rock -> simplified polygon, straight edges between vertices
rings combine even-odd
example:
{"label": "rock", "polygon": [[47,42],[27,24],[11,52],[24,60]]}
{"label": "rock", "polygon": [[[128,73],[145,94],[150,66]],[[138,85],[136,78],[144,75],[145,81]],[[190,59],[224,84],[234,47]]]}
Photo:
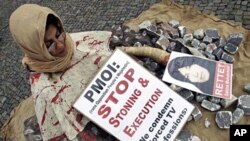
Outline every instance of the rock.
{"label": "rock", "polygon": [[212,38],[208,36],[206,36],[203,38],[203,42],[206,44],[212,43]]}
{"label": "rock", "polygon": [[185,42],[185,44],[190,42],[190,44],[193,39],[193,34],[189,33],[187,34],[185,34],[183,38]]}
{"label": "rock", "polygon": [[207,96],[202,94],[196,94],[195,98],[197,102],[202,102],[205,98],[206,100]]}
{"label": "rock", "polygon": [[187,120],[188,121],[190,121],[194,118],[190,115]]}
{"label": "rock", "polygon": [[213,43],[209,43],[211,44],[208,44],[206,49],[204,50],[212,54],[212,52],[218,47]]}
{"label": "rock", "polygon": [[238,108],[236,108],[232,115],[233,116],[232,119],[233,121],[232,122],[233,124],[237,124],[243,117],[244,115],[244,111],[242,109]]}
{"label": "rock", "polygon": [[140,31],[142,29],[148,29],[146,28],[152,25],[151,21],[147,20],[145,21],[140,24],[139,23],[139,27]]}
{"label": "rock", "polygon": [[221,99],[220,104],[225,108],[229,107],[231,105],[239,99],[233,95],[232,95],[231,99]]}
{"label": "rock", "polygon": [[227,43],[224,47],[224,50],[230,54],[235,54],[238,50],[238,46],[235,46],[235,45],[231,43]]}
{"label": "rock", "polygon": [[191,42],[191,45],[196,48],[198,49],[200,44],[200,41],[199,40],[194,38]]}
{"label": "rock", "polygon": [[178,92],[182,90],[183,88],[174,84],[172,84],[171,83],[170,88],[176,92]]}
{"label": "rock", "polygon": [[207,58],[212,60],[216,60],[216,58],[212,53],[205,51],[204,54],[206,57]]}
{"label": "rock", "polygon": [[188,132],[190,131],[185,130],[181,130],[179,134],[177,136],[175,140],[176,141],[190,141],[192,138],[192,133]]}
{"label": "rock", "polygon": [[250,94],[250,83],[249,83],[245,85],[243,90],[248,93]]}
{"label": "rock", "polygon": [[211,124],[206,117],[205,122],[206,123],[204,123],[206,128],[209,128]]}
{"label": "rock", "polygon": [[213,28],[209,28],[205,31],[205,35],[211,38],[212,38],[213,42],[215,40],[217,40],[221,37],[220,36],[217,29]]}
{"label": "rock", "polygon": [[216,113],[216,117],[215,120],[219,128],[224,129],[229,129],[230,127],[231,124],[232,126],[232,115],[231,111],[219,111]]}
{"label": "rock", "polygon": [[202,42],[202,43],[199,44],[199,48],[197,49],[201,50],[205,50],[207,47],[207,45],[206,44]]}
{"label": "rock", "polygon": [[175,28],[177,28],[180,24],[180,22],[176,20],[171,20],[170,22],[169,20],[169,25]]}
{"label": "rock", "polygon": [[235,46],[239,46],[244,37],[243,34],[239,33],[233,33],[229,35],[227,39],[227,43],[231,43],[235,45]]}
{"label": "rock", "polygon": [[163,49],[161,50],[166,50],[167,48],[170,44],[169,40],[163,36],[160,36],[160,37],[157,41],[155,45],[157,47]]}
{"label": "rock", "polygon": [[183,38],[187,31],[186,27],[184,26],[178,26],[179,37]]}
{"label": "rock", "polygon": [[184,88],[178,92],[183,98],[189,101],[192,101],[194,98],[194,94],[192,93],[193,92],[187,89],[184,89]]}
{"label": "rock", "polygon": [[139,42],[137,42],[132,46],[137,47],[142,47],[142,44]]}
{"label": "rock", "polygon": [[216,48],[215,51],[214,49],[212,53],[216,58],[217,60],[221,60],[221,57],[224,51],[223,50],[221,47]]}
{"label": "rock", "polygon": [[250,115],[250,95],[241,95],[238,99],[238,103],[237,107],[242,109],[244,111],[245,115]]}
{"label": "rock", "polygon": [[191,141],[201,141],[201,139],[200,138],[196,136],[192,136],[192,137]]}
{"label": "rock", "polygon": [[220,109],[222,107],[220,105],[213,103],[205,99],[205,100],[202,101],[201,106],[206,109],[210,111],[216,111]]}
{"label": "rock", "polygon": [[192,116],[195,121],[197,121],[202,117],[202,113],[201,112],[197,106],[195,106],[195,108],[192,113]]}
{"label": "rock", "polygon": [[204,37],[204,30],[202,29],[198,29],[194,31],[194,37],[197,39],[203,39]]}
{"label": "rock", "polygon": [[221,98],[213,97],[214,96],[209,96],[208,99],[210,102],[217,104],[219,104],[221,100]]}
{"label": "rock", "polygon": [[234,62],[234,58],[228,54],[224,52],[223,52],[221,56],[221,60],[223,60],[227,62],[228,63],[233,63]]}

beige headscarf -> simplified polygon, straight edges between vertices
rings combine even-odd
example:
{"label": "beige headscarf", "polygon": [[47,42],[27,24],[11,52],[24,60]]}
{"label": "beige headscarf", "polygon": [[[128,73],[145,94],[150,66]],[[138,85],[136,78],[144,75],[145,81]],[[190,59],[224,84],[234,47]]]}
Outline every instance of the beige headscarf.
{"label": "beige headscarf", "polygon": [[63,57],[55,57],[51,55],[48,51],[44,42],[45,29],[46,25],[47,17],[50,13],[59,19],[62,26],[62,23],[58,15],[53,11],[51,9],[34,4],[24,4],[14,11],[11,16],[9,21],[9,25],[10,31],[13,37],[16,42],[21,48],[24,51],[25,55],[22,61],[23,65],[37,72],[56,72],[63,71],[70,63],[72,55],[74,51],[74,46],[73,42],[68,33],[66,35],[65,41],[66,45],[67,55]]}

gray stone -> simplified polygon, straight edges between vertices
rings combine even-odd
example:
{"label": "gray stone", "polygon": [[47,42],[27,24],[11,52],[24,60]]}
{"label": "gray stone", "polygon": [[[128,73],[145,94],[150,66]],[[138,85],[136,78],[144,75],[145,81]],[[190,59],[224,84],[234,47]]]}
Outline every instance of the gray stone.
{"label": "gray stone", "polygon": [[202,117],[202,113],[201,112],[197,106],[195,106],[195,108],[192,112],[192,116],[195,121],[197,121]]}
{"label": "gray stone", "polygon": [[227,43],[231,43],[237,46],[239,46],[242,41],[244,37],[243,34],[239,33],[234,33],[230,34],[227,38]]}
{"label": "gray stone", "polygon": [[212,54],[215,56],[217,60],[221,60],[221,57],[224,51],[222,50],[224,49],[222,49],[220,47],[216,48],[215,50],[213,50]]}
{"label": "gray stone", "polygon": [[171,83],[170,88],[176,92],[180,92],[183,88],[174,84],[172,84]]}
{"label": "gray stone", "polygon": [[215,40],[218,40],[220,37],[218,30],[215,28],[209,28],[205,31],[205,35],[211,38],[212,38],[213,42]]}
{"label": "gray stone", "polygon": [[213,112],[216,111],[217,111],[222,107],[220,105],[213,103],[205,99],[205,100],[202,101],[201,106],[206,109]]}
{"label": "gray stone", "polygon": [[198,49],[200,44],[200,41],[199,40],[194,38],[191,43],[192,46]]}
{"label": "gray stone", "polygon": [[193,39],[193,34],[189,33],[187,34],[185,34],[183,38],[185,42],[185,45],[187,43],[191,43],[191,42]]}
{"label": "gray stone", "polygon": [[[250,94],[250,83],[249,83],[245,85],[243,90],[246,92]],[[1,99],[1,98],[0,97],[0,99]]]}
{"label": "gray stone", "polygon": [[193,92],[187,89],[183,89],[178,92],[183,98],[184,98],[189,101],[192,101],[194,98],[194,94],[192,93]]}
{"label": "gray stone", "polygon": [[208,100],[211,102],[217,104],[219,104],[221,100],[221,98],[210,96],[209,95]]}
{"label": "gray stone", "polygon": [[163,49],[161,50],[166,50],[167,48],[170,44],[169,40],[163,36],[160,36],[160,37],[157,41],[155,45],[156,45],[156,47]]}
{"label": "gray stone", "polygon": [[207,44],[212,43],[212,38],[208,36],[206,36],[203,38],[203,42]]}
{"label": "gray stone", "polygon": [[238,103],[237,107],[242,109],[243,110],[244,110],[245,115],[250,115],[250,95],[241,95],[238,99]]}
{"label": "gray stone", "polygon": [[170,22],[169,20],[169,25],[170,25],[175,28],[177,28],[180,24],[180,22],[176,20],[171,20]]}
{"label": "gray stone", "polygon": [[206,49],[204,50],[212,54],[212,52],[218,47],[213,43],[209,43],[211,44],[208,44]]}
{"label": "gray stone", "polygon": [[229,129],[230,127],[231,124],[232,126],[232,115],[231,111],[219,111],[216,113],[216,117],[215,120],[219,128],[224,129]]}
{"label": "gray stone", "polygon": [[179,35],[182,39],[183,38],[187,31],[187,28],[184,26],[178,26],[178,29]]}
{"label": "gray stone", "polygon": [[207,96],[203,94],[196,94],[195,98],[197,102],[202,102],[205,98],[206,100]]}
{"label": "gray stone", "polygon": [[203,54],[209,59],[214,60],[216,59],[215,55],[214,55],[210,52],[206,51],[205,50]]}
{"label": "gray stone", "polygon": [[227,43],[224,47],[224,50],[230,54],[235,54],[238,50],[238,46],[235,45],[231,43]]}
{"label": "gray stone", "polygon": [[192,133],[186,130],[181,130],[180,132],[175,139],[175,141],[190,141],[191,140],[193,135],[192,134]]}
{"label": "gray stone", "polygon": [[207,46],[206,44],[202,42],[202,43],[199,44],[199,48],[197,49],[201,50],[205,50]]}
{"label": "gray stone", "polygon": [[201,141],[201,139],[200,138],[196,136],[192,136],[192,137],[191,141]]}
{"label": "gray stone", "polygon": [[194,37],[197,39],[203,39],[205,34],[203,29],[198,29],[194,31]]}
{"label": "gray stone", "polygon": [[139,29],[148,29],[146,28],[152,25],[152,22],[148,20],[143,21],[141,24],[138,25]]}
{"label": "gray stone", "polygon": [[208,120],[209,119],[205,118],[205,123],[204,123],[206,128],[209,128],[211,124]]}
{"label": "gray stone", "polygon": [[232,116],[233,116],[232,119],[233,120],[232,123],[235,124],[236,124],[242,119],[244,115],[244,111],[242,109],[238,108],[236,108],[233,113]]}
{"label": "gray stone", "polygon": [[225,108],[229,107],[230,106],[234,103],[237,102],[238,98],[233,95],[232,95],[231,99],[221,99],[220,104]]}
{"label": "gray stone", "polygon": [[170,42],[170,44],[167,49],[166,51],[170,53],[175,49],[176,45],[176,43],[174,42]]}
{"label": "gray stone", "polygon": [[228,63],[233,63],[234,62],[234,58],[235,57],[231,56],[225,52],[223,52],[221,56],[221,60],[223,60],[227,62]]}

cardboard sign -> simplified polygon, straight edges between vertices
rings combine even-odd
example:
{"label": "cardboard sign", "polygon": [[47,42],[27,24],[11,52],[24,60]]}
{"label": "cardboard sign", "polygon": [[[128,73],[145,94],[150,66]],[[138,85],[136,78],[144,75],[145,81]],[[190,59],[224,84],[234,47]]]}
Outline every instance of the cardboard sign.
{"label": "cardboard sign", "polygon": [[120,140],[127,141],[145,141],[156,140],[160,141],[165,140],[173,141],[180,131],[194,108],[195,107],[173,91],[164,83],[153,75],[127,55],[120,50],[118,48],[111,57],[101,69],[76,102],[75,101],[74,108],[75,108],[105,130]]}
{"label": "cardboard sign", "polygon": [[208,59],[177,52],[172,52],[169,59],[167,66],[164,73],[163,80],[164,81],[175,84],[184,88],[189,89],[196,92],[207,95],[226,99],[230,99],[232,94],[232,70],[233,68],[232,64],[228,64],[224,62],[210,60]]}

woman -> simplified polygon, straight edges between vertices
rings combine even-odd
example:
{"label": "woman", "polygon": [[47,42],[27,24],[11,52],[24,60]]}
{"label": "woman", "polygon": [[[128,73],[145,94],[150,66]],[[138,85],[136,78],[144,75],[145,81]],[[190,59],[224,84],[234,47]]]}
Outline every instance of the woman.
{"label": "woman", "polygon": [[34,101],[36,114],[43,140],[60,140],[63,138],[70,140],[74,139],[78,135],[83,135],[83,130],[89,121],[86,117],[76,111],[72,106],[75,101],[79,96],[88,83],[95,75],[97,71],[106,60],[107,60],[111,53],[108,49],[108,45],[111,32],[99,31],[101,32],[83,32],[71,34],[66,32],[58,15],[48,8],[33,4],[25,4],[16,9],[11,15],[9,23],[10,30],[13,37],[24,53],[24,57],[22,61],[23,65],[27,67],[31,71],[30,78],[31,90]]}
{"label": "woman", "polygon": [[196,87],[203,93],[212,95],[213,93],[214,79],[215,72],[216,62],[210,60],[204,59],[202,59],[198,57],[193,57],[195,56],[190,57],[184,56],[186,57],[177,57],[171,60],[168,65],[168,69],[169,75],[175,79],[180,81],[182,82],[186,82],[192,84]]}

